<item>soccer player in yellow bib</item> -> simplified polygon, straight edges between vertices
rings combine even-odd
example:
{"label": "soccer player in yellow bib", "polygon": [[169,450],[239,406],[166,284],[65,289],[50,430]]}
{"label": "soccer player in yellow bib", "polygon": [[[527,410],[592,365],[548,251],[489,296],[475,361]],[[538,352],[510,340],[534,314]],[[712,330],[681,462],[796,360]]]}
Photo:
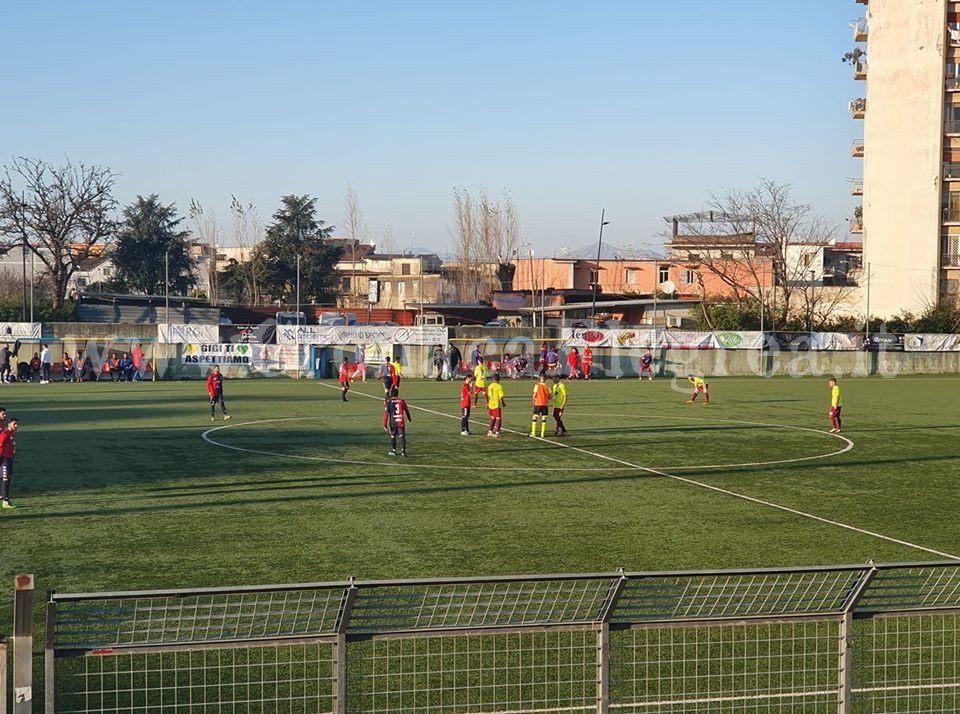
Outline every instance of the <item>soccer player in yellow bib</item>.
{"label": "soccer player in yellow bib", "polygon": [[486,394],[486,382],[487,370],[482,358],[481,361],[475,366],[473,371],[474,377],[474,391],[473,402],[474,406],[477,406],[480,393]]}
{"label": "soccer player in yellow bib", "polygon": [[708,385],[704,379],[693,374],[689,374],[687,379],[693,387],[693,393],[690,399],[686,403],[690,404],[695,402],[699,393],[703,393],[704,399],[703,405],[707,405],[710,403],[708,389]]}
{"label": "soccer player in yellow bib", "polygon": [[550,390],[546,382],[545,374],[541,374],[537,383],[534,384],[532,399],[533,407],[533,413],[530,433],[530,437],[536,437],[536,427],[538,416],[540,419],[540,437],[543,438],[545,434],[548,410],[548,406],[550,401]]}
{"label": "soccer player in yellow bib", "polygon": [[500,377],[498,373],[494,373],[491,384],[487,387],[486,392],[488,414],[490,418],[487,436],[501,438],[502,414],[502,409],[505,405],[504,389],[500,383]]}
{"label": "soccer player in yellow bib", "polygon": [[553,386],[551,391],[553,407],[553,415],[556,425],[554,436],[565,436],[567,431],[562,420],[563,415],[567,401],[567,390],[566,386],[562,381],[559,376],[555,376]]}
{"label": "soccer player in yellow bib", "polygon": [[842,399],[840,388],[836,378],[831,378],[827,381],[830,388],[830,408],[828,413],[831,423],[831,433],[841,433],[841,421]]}

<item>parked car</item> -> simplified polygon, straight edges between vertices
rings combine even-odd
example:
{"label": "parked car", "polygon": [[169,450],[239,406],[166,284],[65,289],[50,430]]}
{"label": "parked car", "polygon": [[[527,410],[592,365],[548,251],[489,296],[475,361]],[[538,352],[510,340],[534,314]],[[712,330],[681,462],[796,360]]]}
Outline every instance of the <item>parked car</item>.
{"label": "parked car", "polygon": [[507,321],[502,319],[494,319],[485,323],[484,327],[507,327],[509,326]]}

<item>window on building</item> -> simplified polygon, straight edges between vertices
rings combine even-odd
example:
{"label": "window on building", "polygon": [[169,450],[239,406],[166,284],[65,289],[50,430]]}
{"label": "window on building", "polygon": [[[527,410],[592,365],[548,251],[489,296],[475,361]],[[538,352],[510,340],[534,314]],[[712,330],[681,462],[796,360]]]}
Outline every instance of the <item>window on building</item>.
{"label": "window on building", "polygon": [[103,273],[104,277],[108,278],[112,277],[113,273],[113,268],[108,266],[103,268]]}
{"label": "window on building", "polygon": [[691,269],[683,269],[681,273],[681,283],[687,285],[692,285],[695,281],[695,272]]}
{"label": "window on building", "polygon": [[351,286],[349,277],[343,277],[341,280],[341,290],[345,292],[350,291]]}
{"label": "window on building", "polygon": [[380,283],[382,292],[385,293],[389,293],[391,290],[391,281],[386,280],[382,280]]}
{"label": "window on building", "polygon": [[397,294],[401,296],[405,295],[406,285],[406,281],[397,281]]}
{"label": "window on building", "polygon": [[625,284],[632,285],[637,283],[637,277],[638,271],[634,269],[625,269]]}
{"label": "window on building", "polygon": [[404,275],[410,275],[411,273],[411,265],[408,263],[403,263],[401,266],[401,274]]}
{"label": "window on building", "polygon": [[599,270],[595,268],[590,269],[589,278],[591,284],[599,284]]}
{"label": "window on building", "polygon": [[721,259],[728,260],[733,260],[735,255],[731,252],[727,251],[721,251]]}
{"label": "window on building", "polygon": [[669,266],[660,266],[658,269],[658,284],[666,282],[669,280]]}

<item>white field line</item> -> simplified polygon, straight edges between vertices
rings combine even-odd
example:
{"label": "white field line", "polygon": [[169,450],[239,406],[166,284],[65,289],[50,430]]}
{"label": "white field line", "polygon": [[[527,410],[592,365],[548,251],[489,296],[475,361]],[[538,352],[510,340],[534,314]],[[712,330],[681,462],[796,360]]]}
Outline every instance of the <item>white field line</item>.
{"label": "white field line", "polygon": [[[687,484],[785,512],[805,518],[907,547],[949,559],[960,561],[960,556],[955,555],[858,527],[779,504],[743,494],[689,478],[680,476],[585,449],[556,440],[550,440],[533,437],[546,443],[595,457],[599,459],[678,481]],[[446,418],[459,419],[459,415],[453,415],[426,408],[408,405],[414,409]],[[379,397],[358,392],[360,394],[379,401]],[[840,437],[849,443],[848,451],[854,443],[844,437]],[[329,389],[340,389],[331,385],[320,384]],[[510,433],[522,434],[516,430],[504,429]]]}

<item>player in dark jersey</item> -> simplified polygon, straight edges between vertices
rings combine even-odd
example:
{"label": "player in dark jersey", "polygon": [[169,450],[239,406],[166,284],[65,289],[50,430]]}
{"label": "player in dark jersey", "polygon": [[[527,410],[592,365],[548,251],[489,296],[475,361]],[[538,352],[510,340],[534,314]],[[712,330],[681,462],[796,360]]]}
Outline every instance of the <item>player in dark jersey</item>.
{"label": "player in dark jersey", "polygon": [[648,376],[648,381],[652,381],[653,377],[653,356],[648,348],[640,359],[640,365],[639,380],[643,379],[645,374]]}
{"label": "player in dark jersey", "polygon": [[407,422],[412,422],[412,417],[405,401],[398,396],[398,389],[394,387],[390,392],[390,396],[385,403],[383,426],[390,436],[391,448],[387,455],[392,456],[397,456],[397,441],[399,437],[402,457],[407,457],[405,427]]}
{"label": "player in dark jersey", "polygon": [[211,421],[215,421],[215,407],[219,402],[224,420],[228,420],[232,417],[227,413],[223,393],[223,376],[220,371],[220,367],[215,365],[212,372],[208,375],[206,383],[208,394],[210,398],[210,405]]}

